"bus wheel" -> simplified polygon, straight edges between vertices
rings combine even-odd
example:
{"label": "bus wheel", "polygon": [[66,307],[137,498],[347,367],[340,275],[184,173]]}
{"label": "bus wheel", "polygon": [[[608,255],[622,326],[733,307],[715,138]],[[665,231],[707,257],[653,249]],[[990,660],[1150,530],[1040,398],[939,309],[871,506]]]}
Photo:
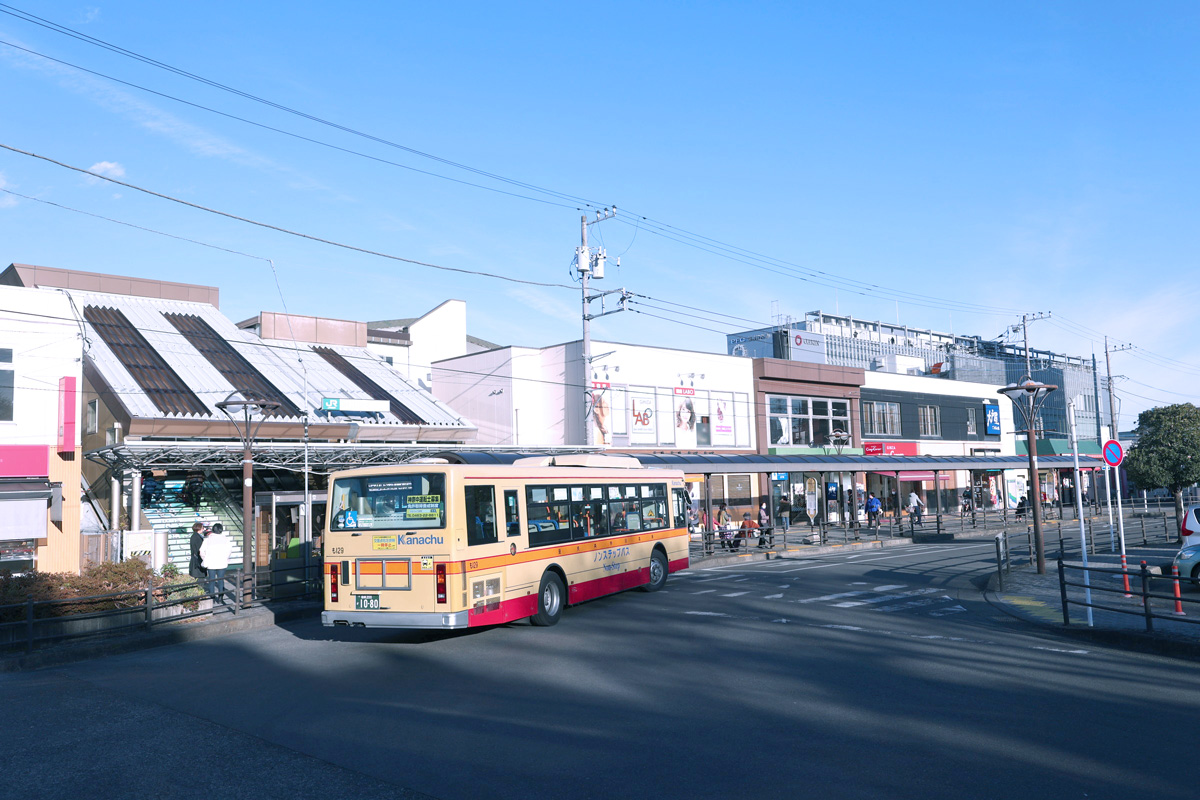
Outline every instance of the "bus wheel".
{"label": "bus wheel", "polygon": [[667,579],[668,569],[667,559],[661,551],[655,550],[652,554],[650,562],[650,579],[648,583],[643,586],[644,591],[651,592],[657,591],[665,585]]}
{"label": "bus wheel", "polygon": [[537,612],[531,619],[532,625],[545,627],[555,625],[560,619],[564,605],[565,590],[561,578],[553,572],[546,572],[542,577],[538,594]]}

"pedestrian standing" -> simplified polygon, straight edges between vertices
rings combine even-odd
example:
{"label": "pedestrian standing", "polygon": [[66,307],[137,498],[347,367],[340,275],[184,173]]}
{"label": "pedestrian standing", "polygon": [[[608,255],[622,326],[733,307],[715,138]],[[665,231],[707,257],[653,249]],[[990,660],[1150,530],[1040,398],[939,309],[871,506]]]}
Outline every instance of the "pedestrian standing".
{"label": "pedestrian standing", "polygon": [[780,524],[785,535],[789,530],[792,507],[786,493],[780,500],[778,511],[778,515]]}
{"label": "pedestrian standing", "polygon": [[205,525],[199,521],[192,525],[192,532],[189,545],[190,555],[188,573],[200,583],[207,582],[207,572],[203,565],[200,551],[205,538],[204,531]]}
{"label": "pedestrian standing", "polygon": [[225,582],[225,574],[232,551],[232,544],[223,531],[223,525],[215,522],[201,546],[200,551],[202,563],[208,574],[208,592],[215,595],[218,601],[224,604]]}
{"label": "pedestrian standing", "polygon": [[732,538],[732,517],[725,503],[721,503],[717,515],[717,522],[722,549],[730,546],[730,541]]}

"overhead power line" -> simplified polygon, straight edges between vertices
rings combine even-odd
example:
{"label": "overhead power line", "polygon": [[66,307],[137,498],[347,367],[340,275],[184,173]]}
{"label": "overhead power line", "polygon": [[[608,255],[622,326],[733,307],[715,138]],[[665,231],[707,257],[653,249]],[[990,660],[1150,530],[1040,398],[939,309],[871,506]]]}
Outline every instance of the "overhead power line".
{"label": "overhead power line", "polygon": [[285,228],[194,203],[61,162],[51,158],[1,143],[0,148],[56,165],[60,167],[119,185],[152,196],[212,214],[277,232],[343,249],[432,269],[489,278],[526,285],[574,290],[572,286],[516,278],[500,274],[435,264],[368,249]]}
{"label": "overhead power line", "polygon": [[[987,315],[1008,315],[1022,310],[933,297],[921,293],[891,288],[792,263],[675,226],[652,217],[634,212],[635,221],[620,220],[635,226],[635,233],[643,227],[652,234],[708,253],[791,278],[864,296],[895,300],[918,306]],[[211,79],[89,35],[1,2],[0,12],[26,22],[170,73],[330,128],[499,182],[553,198],[553,204],[592,208],[610,205],[577,195],[548,188],[459,162],[360,130]],[[89,73],[235,120],[355,155],[407,169],[413,168],[317,140],[213,109],[86,69]],[[421,170],[414,171],[492,191],[501,190]],[[543,198],[504,192],[523,199],[548,202]],[[78,69],[84,68],[58,61]]]}

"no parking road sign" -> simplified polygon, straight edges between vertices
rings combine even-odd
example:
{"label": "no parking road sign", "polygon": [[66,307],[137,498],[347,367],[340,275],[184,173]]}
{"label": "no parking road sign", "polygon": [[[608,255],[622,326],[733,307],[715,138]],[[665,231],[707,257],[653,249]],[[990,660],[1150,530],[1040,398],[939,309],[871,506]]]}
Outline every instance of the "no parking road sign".
{"label": "no parking road sign", "polygon": [[1112,467],[1116,467],[1120,465],[1123,459],[1123,449],[1120,443],[1115,440],[1109,440],[1104,444],[1102,453],[1104,462]]}

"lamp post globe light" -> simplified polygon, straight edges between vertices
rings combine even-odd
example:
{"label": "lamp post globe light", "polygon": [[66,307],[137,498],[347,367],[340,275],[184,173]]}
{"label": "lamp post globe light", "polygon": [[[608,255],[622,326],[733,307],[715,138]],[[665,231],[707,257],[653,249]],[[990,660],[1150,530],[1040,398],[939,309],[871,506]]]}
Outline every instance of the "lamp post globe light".
{"label": "lamp post globe light", "polygon": [[[252,445],[265,416],[281,407],[278,402],[263,399],[251,393],[243,394],[236,391],[214,405],[231,420],[243,444],[242,470],[243,474],[242,502],[243,508],[243,527],[242,544],[243,554],[242,577],[242,606],[248,605],[252,599],[252,582],[247,579],[253,577],[252,532],[253,499],[252,482],[253,473],[252,458]],[[257,416],[257,423],[252,419]]]}
{"label": "lamp post globe light", "polygon": [[1029,499],[1034,521],[1034,542],[1037,574],[1045,574],[1045,560],[1040,491],[1040,482],[1038,476],[1036,437],[1036,424],[1037,416],[1047,396],[1058,388],[1057,386],[1039,383],[1026,376],[1022,381],[1008,385],[997,391],[1009,398],[1025,420],[1029,466],[1029,490],[1032,494]]}

